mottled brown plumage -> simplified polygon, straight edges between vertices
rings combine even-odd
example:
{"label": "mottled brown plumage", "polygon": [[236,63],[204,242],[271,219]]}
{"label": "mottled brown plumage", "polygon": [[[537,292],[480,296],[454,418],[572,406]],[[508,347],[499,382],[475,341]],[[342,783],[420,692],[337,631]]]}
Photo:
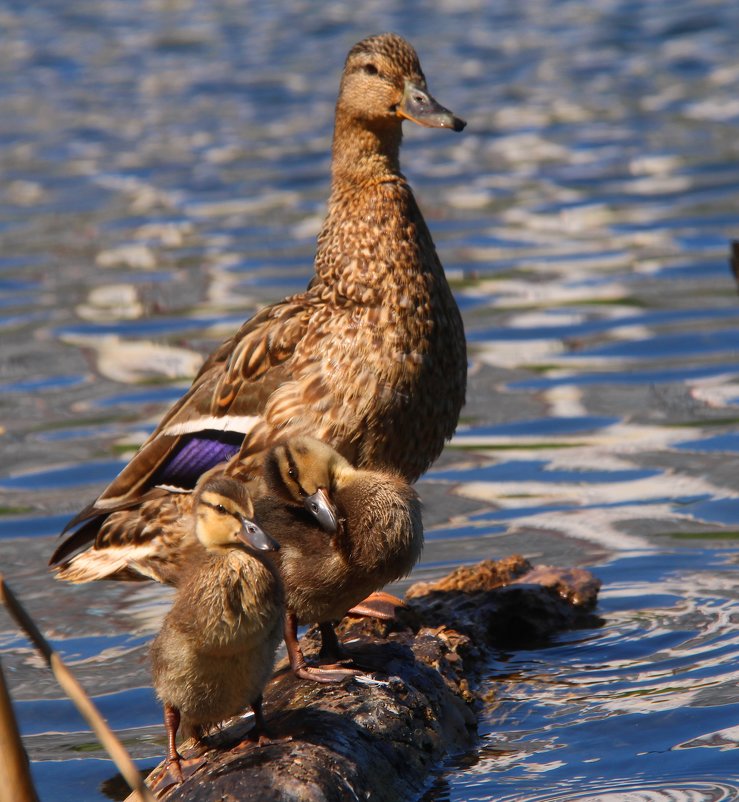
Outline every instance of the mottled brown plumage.
{"label": "mottled brown plumage", "polygon": [[268,453],[265,463],[265,479],[270,492],[254,501],[257,519],[280,541],[280,550],[270,557],[279,568],[285,587],[286,620],[285,638],[293,670],[300,677],[322,681],[342,679],[346,671],[314,668],[306,665],[296,639],[296,624],[320,623],[325,650],[336,651],[337,641],[330,622],[339,620],[352,607],[383,586],[408,574],[419,558],[423,543],[420,501],[412,487],[396,473],[354,468],[330,446],[309,437],[297,437],[276,446]]}
{"label": "mottled brown plumage", "polygon": [[130,509],[122,509],[91,520],[61,545],[71,553],[78,544],[87,545],[92,536],[95,545],[67,558],[60,565],[57,577],[73,583],[79,583],[104,579],[136,581],[150,579],[175,586],[181,577],[183,566],[190,558],[191,552],[200,548],[192,530],[190,519],[193,512],[194,496],[192,492],[175,492],[161,488],[154,488],[143,495],[139,503]]}
{"label": "mottled brown plumage", "polygon": [[[191,452],[219,443],[219,458],[228,459],[227,472],[244,479],[258,479],[265,452],[279,439],[307,434],[331,444],[356,467],[398,471],[406,480],[415,480],[435,459],[454,430],[465,395],[466,351],[461,318],[427,227],[408,184],[400,172],[398,158],[404,117],[426,126],[461,129],[465,124],[437,104],[428,92],[415,50],[398,35],[384,34],[358,42],[347,57],[337,101],[329,210],[318,239],[314,276],[307,290],[261,310],[210,355],[187,394],[174,406],[125,469],[69,526],[83,525],[58,548],[52,559],[60,578],[79,580],[100,578],[100,560],[86,578],[84,564],[93,552],[145,538],[141,505],[156,484],[191,486],[199,469],[182,467]],[[74,561],[75,571],[69,571],[71,556],[86,548]],[[118,514],[115,527],[105,522]],[[114,575],[125,578],[118,564]]]}
{"label": "mottled brown plumage", "polygon": [[250,704],[255,710],[257,735],[262,735],[261,694],[272,672],[275,654],[280,638],[283,613],[282,586],[276,571],[260,554],[278,546],[252,521],[253,507],[248,492],[242,483],[219,474],[208,479],[195,491],[189,523],[200,549],[184,563],[176,598],[151,648],[152,673],[155,690],[164,707],[169,742],[168,759],[175,777],[182,778],[174,739],[181,720],[184,734],[200,738],[207,728],[243,711]]}

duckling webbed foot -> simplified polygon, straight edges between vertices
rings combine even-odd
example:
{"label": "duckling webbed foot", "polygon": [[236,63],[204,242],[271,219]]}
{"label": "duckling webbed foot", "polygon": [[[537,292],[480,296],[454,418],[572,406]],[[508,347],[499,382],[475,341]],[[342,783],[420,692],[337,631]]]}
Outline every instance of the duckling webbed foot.
{"label": "duckling webbed foot", "polygon": [[363,673],[362,671],[353,668],[336,666],[311,666],[306,663],[302,667],[294,668],[293,673],[299,678],[326,684],[340,683],[345,680],[350,679]]}
{"label": "duckling webbed foot", "polygon": [[176,751],[174,756],[168,756],[165,763],[165,767],[176,784],[180,784],[184,782],[184,777],[180,763],[181,757]]}
{"label": "duckling webbed foot", "polygon": [[325,670],[342,670],[351,669],[356,679],[366,679],[378,671],[383,672],[385,665],[384,661],[371,658],[367,655],[361,655],[348,651],[338,638],[332,624],[328,622],[319,624],[322,641],[322,645],[318,655],[324,660],[330,661],[329,665],[323,662],[320,667]]}
{"label": "duckling webbed foot", "polygon": [[289,654],[291,666],[294,674],[299,678],[326,684],[339,683],[363,673],[361,670],[337,663],[327,665],[315,666],[308,664],[298,646],[296,654]]}
{"label": "duckling webbed foot", "polygon": [[347,615],[359,617],[367,617],[376,618],[380,620],[394,620],[396,613],[396,608],[401,607],[406,607],[405,602],[399,598],[391,594],[384,591],[376,591],[367,597],[348,611]]}
{"label": "duckling webbed foot", "polygon": [[[321,658],[327,661],[332,660],[334,665],[321,664],[323,668],[339,668],[348,667],[355,670],[355,679],[366,684],[375,684],[379,681],[376,674],[385,675],[387,671],[388,656],[378,649],[368,648],[367,644],[357,643],[357,647],[350,650],[339,640],[333,627],[330,623],[319,624],[322,640],[322,645],[319,653]],[[394,600],[390,594],[381,594]],[[406,605],[397,600],[400,606],[406,607]],[[356,641],[362,641],[358,637]]]}
{"label": "duckling webbed foot", "polygon": [[[340,666],[312,666],[307,663],[300,647],[297,636],[297,616],[291,611],[287,611],[285,615],[284,637],[290,663],[293,674],[299,678],[321,683],[338,683],[362,673],[356,669]],[[336,639],[335,632],[333,638]]]}

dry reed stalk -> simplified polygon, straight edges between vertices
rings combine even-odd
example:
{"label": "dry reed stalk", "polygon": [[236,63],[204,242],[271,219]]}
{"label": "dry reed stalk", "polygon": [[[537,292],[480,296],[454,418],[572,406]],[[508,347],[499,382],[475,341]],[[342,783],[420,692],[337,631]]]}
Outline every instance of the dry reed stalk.
{"label": "dry reed stalk", "polygon": [[[5,605],[12,616],[47,662],[59,684],[88,723],[126,781],[144,802],[155,802],[155,798],[144,782],[139,772],[125,748],[110,728],[76,678],[43,636],[29,615],[16,598],[0,573],[0,599]],[[32,795],[31,800],[37,799]]]}
{"label": "dry reed stalk", "polygon": [[4,675],[0,663],[0,741],[2,745],[0,752],[0,802],[39,802],[30,774],[28,759],[21,740]]}

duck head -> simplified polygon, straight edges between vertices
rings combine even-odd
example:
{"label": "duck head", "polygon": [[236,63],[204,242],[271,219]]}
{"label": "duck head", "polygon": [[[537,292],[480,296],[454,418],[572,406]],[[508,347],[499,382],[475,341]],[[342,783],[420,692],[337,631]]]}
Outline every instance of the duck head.
{"label": "duck head", "polygon": [[331,447],[315,438],[305,436],[293,438],[274,447],[267,456],[264,468],[267,485],[272,492],[290,504],[303,506],[327,533],[335,534],[339,526],[339,515],[332,498],[340,472],[351,468],[347,461]]}
{"label": "duck head", "polygon": [[243,544],[256,551],[275,551],[279,549],[279,545],[253,521],[254,510],[250,494],[244,485],[234,479],[221,474],[207,477],[196,490],[194,505],[196,522],[195,527],[196,534],[201,543],[210,550]]}
{"label": "duck head", "polygon": [[404,118],[426,127],[445,128],[460,131],[465,127],[466,123],[436,101],[428,91],[418,57],[412,46],[398,34],[386,33],[369,37],[356,44],[350,51],[346,59],[337,106],[337,116],[347,115],[370,124],[399,127]]}

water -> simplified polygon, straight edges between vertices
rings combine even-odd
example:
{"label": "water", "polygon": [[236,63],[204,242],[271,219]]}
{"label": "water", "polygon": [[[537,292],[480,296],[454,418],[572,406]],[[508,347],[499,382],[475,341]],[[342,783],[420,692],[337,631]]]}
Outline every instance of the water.
{"label": "water", "polygon": [[[470,122],[463,135],[407,127],[403,158],[463,310],[470,343],[470,392],[457,437],[418,487],[424,498],[428,544],[414,578],[438,576],[459,564],[521,551],[533,561],[590,566],[603,581],[600,628],[564,634],[528,649],[494,655],[485,684],[493,698],[481,721],[479,748],[455,757],[432,780],[425,800],[684,802],[739,799],[739,657],[736,541],[739,536],[739,356],[737,296],[727,261],[729,239],[739,233],[737,4],[624,0],[500,2],[322,4],[120,0],[67,3],[0,3],[0,424],[0,567],[142,766],[153,766],[165,751],[160,712],[149,686],[146,651],[171,594],[151,584],[68,587],[52,581],[44,567],[62,524],[110,479],[187,385],[205,352],[259,306],[305,285],[327,193],[332,110],[343,57],[354,42],[371,32],[397,29],[417,45],[433,94]],[[5,617],[0,624],[0,651],[43,800],[105,800],[114,768],[25,641]]]}

